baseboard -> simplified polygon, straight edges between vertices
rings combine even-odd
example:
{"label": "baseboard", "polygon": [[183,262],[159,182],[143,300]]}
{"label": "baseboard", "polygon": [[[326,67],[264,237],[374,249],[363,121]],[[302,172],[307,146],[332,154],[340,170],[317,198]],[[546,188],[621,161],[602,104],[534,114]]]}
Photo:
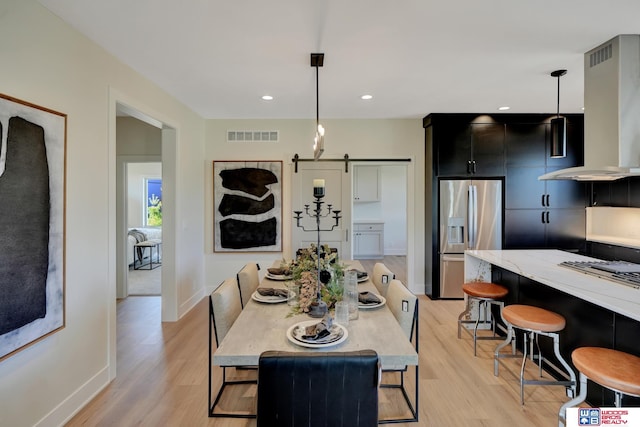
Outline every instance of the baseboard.
{"label": "baseboard", "polygon": [[205,295],[205,289],[203,288],[192,296],[189,299],[179,306],[179,310],[178,319],[182,318],[186,314],[198,304],[202,299]]}
{"label": "baseboard", "polygon": [[109,367],[106,366],[70,395],[34,425],[35,427],[58,426],[63,426],[68,422],[98,394],[109,384]]}

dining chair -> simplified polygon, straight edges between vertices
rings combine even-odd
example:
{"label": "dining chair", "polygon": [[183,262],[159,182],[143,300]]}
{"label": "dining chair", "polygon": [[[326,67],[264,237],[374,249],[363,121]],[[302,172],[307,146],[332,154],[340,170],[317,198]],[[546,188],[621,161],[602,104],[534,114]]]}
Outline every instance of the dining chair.
{"label": "dining chair", "polygon": [[[396,319],[404,333],[413,344],[417,353],[419,348],[418,341],[418,299],[412,292],[408,290],[400,280],[395,279],[390,281],[386,297],[386,303]],[[383,369],[383,373],[400,373],[400,379],[399,383],[394,382],[390,383],[381,382],[381,388],[391,388],[400,390],[405,400],[412,415],[412,418],[392,419],[388,419],[380,420],[380,423],[413,422],[418,421],[418,366],[415,367],[415,405],[413,405],[405,387],[405,380],[404,375],[407,371],[408,367],[406,365]]]}
{"label": "dining chair", "polygon": [[386,296],[390,282],[395,279],[395,275],[392,271],[388,269],[384,263],[378,262],[374,264],[372,281],[380,294],[384,297]]}
{"label": "dining chair", "polygon": [[213,352],[212,339],[215,339],[216,347],[218,347],[230,329],[242,310],[240,295],[238,287],[234,278],[228,278],[221,283],[210,295],[209,314],[210,319],[209,326],[209,368],[208,409],[209,417],[255,418],[255,414],[233,413],[214,412],[215,407],[219,402],[226,387],[229,386],[243,384],[256,384],[256,379],[227,380],[226,366],[222,366],[223,371],[222,384],[212,405],[212,360]]}
{"label": "dining chair", "polygon": [[348,352],[298,352],[268,351],[260,354],[259,365],[257,412],[257,427],[330,427],[375,427],[378,423],[378,388],[380,375],[378,354],[372,349]]}
{"label": "dining chair", "polygon": [[237,285],[240,291],[241,303],[242,309],[247,304],[251,297],[258,287],[260,280],[258,271],[261,269],[257,263],[247,263],[237,274]]}

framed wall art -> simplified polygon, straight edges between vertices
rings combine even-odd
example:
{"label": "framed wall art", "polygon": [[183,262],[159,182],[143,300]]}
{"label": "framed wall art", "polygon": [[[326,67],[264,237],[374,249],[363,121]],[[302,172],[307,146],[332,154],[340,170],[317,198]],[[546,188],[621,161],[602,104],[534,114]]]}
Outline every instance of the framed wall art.
{"label": "framed wall art", "polygon": [[0,315],[0,360],[63,328],[65,324],[65,248],[66,114],[61,113],[4,95],[0,94]]}
{"label": "framed wall art", "polygon": [[213,161],[214,211],[214,252],[282,252],[282,161]]}

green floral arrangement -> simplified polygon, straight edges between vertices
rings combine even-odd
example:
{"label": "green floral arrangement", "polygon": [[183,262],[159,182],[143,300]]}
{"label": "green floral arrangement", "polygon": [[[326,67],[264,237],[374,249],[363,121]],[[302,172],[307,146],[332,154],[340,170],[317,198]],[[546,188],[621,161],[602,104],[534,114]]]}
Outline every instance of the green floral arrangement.
{"label": "green floral arrangement", "polygon": [[[296,314],[309,312],[309,306],[317,299],[318,265],[318,256],[317,245],[312,243],[309,248],[299,249],[296,259],[287,264],[284,260],[280,267],[290,270],[292,279],[300,288],[298,299],[298,305],[293,307],[290,316]],[[320,270],[328,272],[330,278],[326,284],[321,284],[321,298],[327,305],[329,309],[333,309],[336,302],[341,300],[343,292],[342,280],[346,266],[340,262],[336,252],[332,252],[328,245],[321,245]]]}

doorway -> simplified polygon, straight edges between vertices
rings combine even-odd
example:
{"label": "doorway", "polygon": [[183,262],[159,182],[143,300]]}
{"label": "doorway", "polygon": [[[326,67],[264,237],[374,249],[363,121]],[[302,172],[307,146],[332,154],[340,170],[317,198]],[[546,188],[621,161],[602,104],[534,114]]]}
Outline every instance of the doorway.
{"label": "doorway", "polygon": [[[372,265],[376,262],[385,262],[385,257],[399,270],[396,274],[408,288],[414,283],[413,254],[408,249],[413,243],[413,239],[409,234],[409,230],[413,229],[413,201],[409,196],[409,183],[413,178],[413,165],[404,161],[376,161],[372,158],[371,161],[350,163],[346,172],[344,161],[331,162],[327,161],[298,163],[298,173],[292,170],[292,209],[296,211],[303,210],[302,217],[306,216],[304,205],[309,205],[310,213],[313,208],[313,179],[325,179],[325,203],[332,203],[334,209],[340,209],[342,218],[339,225],[332,232],[321,232],[321,242],[339,248],[340,257],[344,259],[354,259],[354,238],[358,221],[379,221],[384,223],[384,245],[380,254],[366,259],[360,259],[363,265]],[[356,201],[354,168],[360,165],[378,168],[380,197],[376,200]],[[318,238],[315,232],[303,232],[293,220],[291,247],[293,252],[300,247],[305,247]],[[315,226],[308,217],[301,225],[306,225],[307,229],[315,230]],[[330,224],[328,218],[324,218],[322,224]],[[326,212],[326,204],[322,207]]]}
{"label": "doorway", "polygon": [[[127,254],[126,296],[161,296],[162,266],[162,163],[154,160],[156,156],[149,156],[149,162],[130,162],[125,159],[126,165],[126,190]],[[155,246],[141,246],[147,242],[155,243]]]}

